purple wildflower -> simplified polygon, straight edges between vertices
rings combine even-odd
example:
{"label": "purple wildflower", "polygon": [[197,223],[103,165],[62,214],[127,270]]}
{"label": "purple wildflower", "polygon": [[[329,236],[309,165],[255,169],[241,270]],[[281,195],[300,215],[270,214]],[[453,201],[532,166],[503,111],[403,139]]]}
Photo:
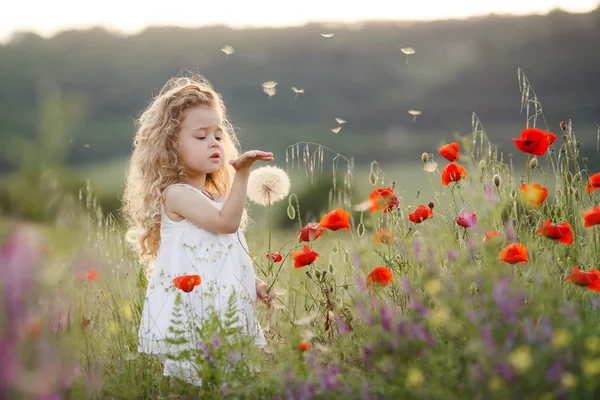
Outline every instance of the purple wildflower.
{"label": "purple wildflower", "polygon": [[513,222],[512,219],[509,219],[506,224],[506,236],[509,242],[510,243],[514,243],[516,240],[516,235]]}
{"label": "purple wildflower", "polygon": [[338,315],[336,314],[335,318],[337,327],[338,327],[338,331],[341,336],[344,337],[348,335],[350,330],[348,326],[344,320]]}
{"label": "purple wildflower", "polygon": [[481,338],[486,350],[486,351],[491,352],[495,350],[496,348],[496,344],[492,334],[492,329],[490,324],[487,324],[482,327],[481,332]]}
{"label": "purple wildflower", "polygon": [[221,341],[219,336],[216,331],[212,336],[211,339],[211,343],[214,349],[219,349],[221,346]]}
{"label": "purple wildflower", "polygon": [[223,395],[224,396],[228,396],[229,394],[229,387],[227,383],[228,382],[222,382],[221,386],[220,388]]}
{"label": "purple wildflower", "polygon": [[454,262],[458,259],[459,253],[457,250],[453,249],[448,249],[446,254],[449,261]]}
{"label": "purple wildflower", "polygon": [[413,244],[413,249],[415,257],[417,260],[422,261],[424,256],[423,251],[423,240],[419,237],[414,239]]}
{"label": "purple wildflower", "polygon": [[556,360],[546,371],[546,380],[550,383],[554,383],[558,381],[562,375],[564,371],[564,369],[563,364],[561,360]]}
{"label": "purple wildflower", "polygon": [[361,269],[360,268],[362,264],[361,259],[359,253],[355,251],[353,254],[352,262],[352,266],[357,269]]}
{"label": "purple wildflower", "polygon": [[503,363],[497,365],[495,370],[498,375],[508,382],[513,382],[515,379],[515,375],[511,368],[507,364]]}
{"label": "purple wildflower", "polygon": [[392,312],[388,306],[384,303],[382,303],[380,309],[382,326],[385,331],[390,332],[392,328],[393,327],[391,327],[394,314]]}
{"label": "purple wildflower", "polygon": [[217,364],[216,365],[216,361],[212,355],[208,346],[206,343],[200,343],[199,347],[203,354],[205,359],[209,361],[213,368],[216,368]]}

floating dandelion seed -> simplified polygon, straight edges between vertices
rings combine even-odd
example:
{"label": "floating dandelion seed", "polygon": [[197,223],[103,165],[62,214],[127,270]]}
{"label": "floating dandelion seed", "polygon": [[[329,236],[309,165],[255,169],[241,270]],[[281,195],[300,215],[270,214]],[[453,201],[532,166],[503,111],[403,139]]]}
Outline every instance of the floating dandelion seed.
{"label": "floating dandelion seed", "polygon": [[265,166],[256,169],[252,171],[249,177],[247,187],[247,194],[249,199],[255,203],[264,206],[274,203],[283,199],[289,193],[290,185],[289,177],[285,171],[277,167]]}
{"label": "floating dandelion seed", "polygon": [[292,87],[292,91],[295,93],[295,97],[294,99],[295,101],[298,95],[299,94],[303,94],[305,93],[304,89],[299,89],[295,87]]}
{"label": "floating dandelion seed", "polygon": [[274,89],[278,83],[274,81],[266,81],[262,84],[263,88],[269,88]]}
{"label": "floating dandelion seed", "polygon": [[220,50],[226,54],[226,58],[228,58],[229,55],[233,54],[235,50],[234,49],[232,46],[228,45],[225,46],[221,48],[222,49]]}
{"label": "floating dandelion seed", "polygon": [[413,115],[413,122],[417,122],[416,121],[417,116],[421,115],[422,112],[417,110],[409,110],[408,112],[412,117]]}
{"label": "floating dandelion seed", "polygon": [[345,121],[347,120],[341,119],[343,118],[336,117],[335,119],[337,123],[341,125],[347,122]]}
{"label": "floating dandelion seed", "polygon": [[407,58],[406,60],[406,64],[408,64],[408,56],[414,54],[415,54],[415,52],[414,48],[410,47],[404,47],[406,48],[402,48],[401,51],[402,53],[406,54]]}
{"label": "floating dandelion seed", "polygon": [[332,132],[336,134],[338,134],[341,130],[341,126],[339,126],[330,130],[332,131]]}
{"label": "floating dandelion seed", "polygon": [[276,89],[274,88],[263,88],[263,90],[267,95],[268,93],[269,98],[275,95],[276,93]]}
{"label": "floating dandelion seed", "polygon": [[333,33],[319,33],[319,35],[326,39],[332,38],[332,37],[336,35]]}

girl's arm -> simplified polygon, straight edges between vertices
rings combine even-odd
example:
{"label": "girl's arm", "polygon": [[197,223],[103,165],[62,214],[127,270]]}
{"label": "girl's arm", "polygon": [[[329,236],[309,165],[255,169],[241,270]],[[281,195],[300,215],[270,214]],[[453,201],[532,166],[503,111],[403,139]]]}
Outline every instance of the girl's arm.
{"label": "girl's arm", "polygon": [[210,204],[208,199],[198,193],[180,186],[174,186],[165,192],[165,208],[169,209],[198,226],[210,232],[231,234],[236,232],[239,228],[246,200],[247,185],[251,167],[257,160],[268,161],[274,161],[272,153],[255,150],[244,153],[238,159],[230,161],[236,172],[230,193],[221,210]]}

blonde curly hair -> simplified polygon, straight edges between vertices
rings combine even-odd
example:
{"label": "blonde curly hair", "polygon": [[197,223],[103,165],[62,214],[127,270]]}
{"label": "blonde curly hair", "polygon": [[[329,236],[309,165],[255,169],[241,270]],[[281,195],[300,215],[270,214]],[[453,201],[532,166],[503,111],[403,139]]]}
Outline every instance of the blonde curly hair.
{"label": "blonde curly hair", "polygon": [[[207,175],[205,185],[207,190],[216,192],[224,198],[228,197],[236,170],[228,162],[239,157],[239,144],[233,126],[226,117],[226,109],[222,98],[202,75],[196,73],[189,76],[180,76],[169,79],[158,94],[144,111],[136,122],[137,127],[125,180],[122,211],[127,225],[126,241],[137,254],[142,262],[151,264],[156,258],[160,242],[161,208],[162,194],[170,184],[186,182],[187,176],[180,155],[179,128],[185,112],[188,108],[203,105],[212,107],[220,113],[223,123],[223,141],[225,156],[222,168],[216,173]],[[246,210],[242,219],[242,229],[246,221]]]}

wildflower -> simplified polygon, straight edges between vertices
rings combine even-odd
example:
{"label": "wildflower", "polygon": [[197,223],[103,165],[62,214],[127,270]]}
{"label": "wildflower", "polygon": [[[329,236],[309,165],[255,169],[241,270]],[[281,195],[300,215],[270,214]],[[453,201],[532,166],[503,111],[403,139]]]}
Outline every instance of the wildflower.
{"label": "wildflower", "polygon": [[432,311],[429,316],[429,321],[434,327],[438,327],[446,325],[450,319],[450,315],[448,311],[444,308],[439,308],[432,310]]}
{"label": "wildflower", "polygon": [[458,142],[454,142],[443,146],[438,149],[439,154],[446,159],[451,162],[454,162],[460,159],[460,152]]}
{"label": "wildflower", "polygon": [[300,342],[299,348],[301,352],[305,352],[306,351],[310,348],[310,344],[306,342],[302,342],[301,344]]}
{"label": "wildflower", "polygon": [[537,128],[529,128],[522,131],[520,135],[520,139],[513,138],[513,142],[518,149],[524,153],[540,156],[544,155],[551,143],[555,141],[556,137],[550,133]]}
{"label": "wildflower", "polygon": [[374,190],[369,197],[368,205],[370,212],[375,212],[383,210],[383,214],[389,212],[399,205],[399,201],[392,188],[383,188]]}
{"label": "wildflower", "polygon": [[415,211],[409,214],[409,220],[412,222],[417,224],[422,222],[428,219],[433,217],[432,209],[429,207],[421,204],[417,207]]}
{"label": "wildflower", "polygon": [[305,245],[302,251],[292,253],[292,256],[295,262],[294,268],[301,268],[305,266],[313,263],[320,255],[314,251],[310,249],[308,245]]}
{"label": "wildflower", "polygon": [[77,280],[80,282],[82,282],[86,280],[90,282],[94,282],[97,278],[98,274],[97,270],[93,268],[92,268],[85,272],[78,272],[76,276]]}
{"label": "wildflower", "polygon": [[442,291],[442,285],[440,281],[436,279],[433,279],[428,281],[425,285],[425,290],[431,297],[435,297],[436,295]]}
{"label": "wildflower", "polygon": [[572,336],[570,332],[565,330],[556,330],[552,338],[552,344],[555,349],[559,350],[567,347],[571,342]]}
{"label": "wildflower", "polygon": [[600,374],[600,359],[595,359],[591,360],[587,359],[582,361],[582,368],[585,376],[591,378],[595,377],[595,376]]}
{"label": "wildflower", "polygon": [[502,379],[495,375],[491,377],[490,378],[488,383],[490,390],[494,391],[498,390],[502,387],[503,383]]}
{"label": "wildflower", "polygon": [[586,193],[591,193],[596,191],[600,186],[600,173],[596,173],[589,178],[586,185]]}
{"label": "wildflower", "polygon": [[275,262],[280,262],[282,261],[282,257],[279,252],[274,252],[270,254],[266,254],[266,258],[270,258]]}
{"label": "wildflower", "polygon": [[485,239],[483,239],[487,242],[490,241],[499,235],[501,235],[501,232],[497,230],[493,230],[486,233],[485,234]]}
{"label": "wildflower", "polygon": [[570,274],[565,277],[564,280],[569,281],[577,285],[586,287],[590,290],[600,292],[600,272],[596,269],[592,269],[583,273],[578,266],[575,266]]}
{"label": "wildflower", "polygon": [[299,236],[299,242],[308,242],[313,241],[320,237],[324,232],[319,228],[319,224],[315,223],[308,223],[305,227],[301,229]]}
{"label": "wildflower", "polygon": [[422,372],[420,369],[412,367],[408,371],[406,378],[406,385],[410,387],[414,387],[418,386],[422,384],[424,380],[424,377]]}
{"label": "wildflower", "polygon": [[392,273],[389,269],[382,266],[378,266],[370,272],[367,276],[367,285],[368,289],[372,289],[373,281],[381,286],[387,286],[392,280]]}
{"label": "wildflower", "polygon": [[535,169],[538,165],[538,161],[535,157],[531,159],[529,163],[529,168],[531,169]]}
{"label": "wildflower", "polygon": [[387,244],[393,246],[394,244],[393,237],[393,233],[390,231],[384,234],[383,229],[379,227],[378,233],[375,237],[375,241],[376,243]]}
{"label": "wildflower", "polygon": [[131,321],[133,318],[133,310],[132,305],[130,301],[125,301],[122,305],[122,310],[124,318]]}
{"label": "wildflower", "polygon": [[426,162],[425,161],[424,169],[423,167],[424,171],[431,173],[436,171],[438,167],[438,165],[434,160],[430,160]]}
{"label": "wildflower", "polygon": [[570,224],[567,222],[563,222],[557,225],[553,225],[549,219],[547,219],[542,226],[535,233],[546,237],[571,246],[573,242],[573,238]]}
{"label": "wildflower", "polygon": [[185,275],[174,278],[174,284],[175,288],[182,290],[184,292],[188,293],[192,291],[194,287],[200,285],[201,279],[199,275]]}
{"label": "wildflower", "polygon": [[475,226],[477,221],[477,217],[475,212],[469,211],[463,211],[458,215],[456,219],[456,223],[460,226],[465,228],[469,228]]}
{"label": "wildflower", "polygon": [[442,186],[446,186],[450,183],[459,181],[467,176],[467,172],[465,168],[455,163],[451,163],[446,166],[442,171]]}
{"label": "wildflower", "polygon": [[528,249],[523,245],[519,243],[515,243],[508,246],[501,250],[499,254],[499,260],[506,262],[513,265],[517,263],[528,263]]}
{"label": "wildflower", "polygon": [[569,389],[574,387],[577,383],[577,379],[573,374],[569,372],[565,372],[562,376],[561,378],[561,382],[565,387]]}
{"label": "wildflower", "polygon": [[265,166],[256,169],[251,172],[248,181],[248,198],[255,203],[264,206],[275,203],[283,199],[289,193],[290,185],[290,181],[288,175],[284,170],[277,167],[269,166]]}
{"label": "wildflower", "polygon": [[600,341],[597,336],[588,336],[585,340],[585,346],[587,351],[593,354],[597,352],[600,347]]}
{"label": "wildflower", "polygon": [[508,357],[510,362],[513,366],[518,372],[523,373],[527,371],[531,367],[533,360],[528,346],[522,346],[517,348],[510,353]]}
{"label": "wildflower", "polygon": [[342,209],[335,209],[322,217],[319,224],[320,228],[336,231],[340,229],[351,229],[349,222],[350,220],[350,214]]}
{"label": "wildflower", "polygon": [[567,129],[567,123],[564,121],[563,120],[560,124],[561,129],[564,131],[568,130]]}
{"label": "wildflower", "polygon": [[532,208],[536,208],[540,206],[546,199],[548,195],[548,189],[537,183],[527,185],[523,183],[520,189],[522,193],[523,198],[527,205]]}

